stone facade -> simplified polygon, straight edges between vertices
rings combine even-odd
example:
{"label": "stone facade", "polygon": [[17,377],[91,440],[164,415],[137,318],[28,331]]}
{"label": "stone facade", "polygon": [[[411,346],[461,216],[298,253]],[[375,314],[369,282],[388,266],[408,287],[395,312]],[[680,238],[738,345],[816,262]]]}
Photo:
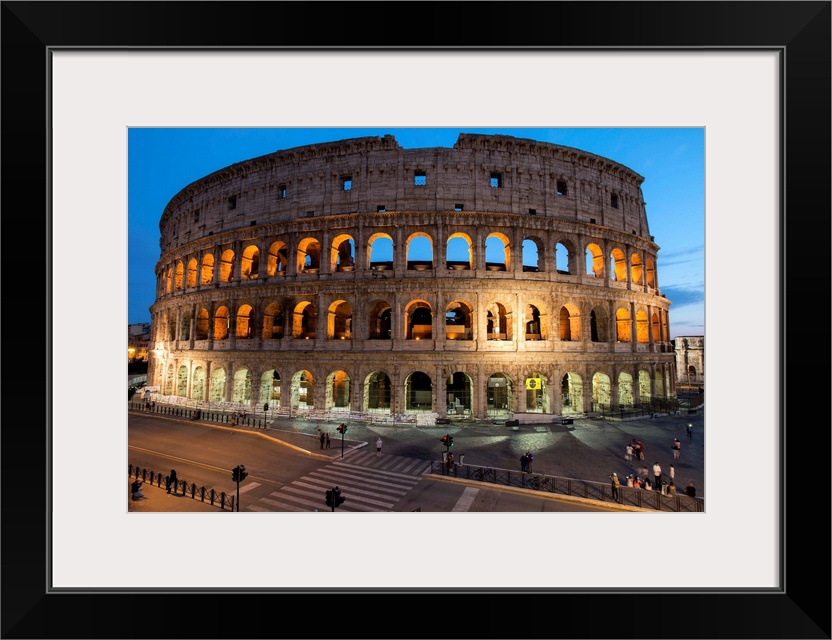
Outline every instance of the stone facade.
{"label": "stone facade", "polygon": [[441,417],[486,419],[524,413],[575,414],[597,409],[643,405],[675,395],[674,353],[669,337],[668,300],[660,293],[657,269],[658,246],[649,232],[641,188],[643,178],[619,163],[572,148],[512,137],[462,134],[453,148],[403,149],[392,136],[359,138],[289,149],[238,163],[186,186],[162,212],[156,301],[152,307],[153,345],[150,355],[149,380],[166,394],[207,402],[235,402],[249,405],[393,415],[431,413]]}
{"label": "stone facade", "polygon": [[704,336],[677,336],[673,341],[676,355],[677,385],[704,385]]}

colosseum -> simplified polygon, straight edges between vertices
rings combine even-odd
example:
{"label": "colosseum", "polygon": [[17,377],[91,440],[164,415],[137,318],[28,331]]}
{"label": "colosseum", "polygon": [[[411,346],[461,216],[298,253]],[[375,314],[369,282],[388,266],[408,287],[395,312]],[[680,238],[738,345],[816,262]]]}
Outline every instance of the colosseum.
{"label": "colosseum", "polygon": [[574,148],[506,136],[461,134],[452,148],[402,148],[393,136],[356,138],[292,148],[234,164],[184,187],[162,212],[156,300],[151,309],[153,330],[148,379],[164,400],[199,406],[234,406],[274,412],[421,424],[451,420],[528,420],[660,406],[675,394],[675,353],[669,337],[669,302],[658,288],[658,246],[649,231],[641,185],[644,178],[621,164]]}

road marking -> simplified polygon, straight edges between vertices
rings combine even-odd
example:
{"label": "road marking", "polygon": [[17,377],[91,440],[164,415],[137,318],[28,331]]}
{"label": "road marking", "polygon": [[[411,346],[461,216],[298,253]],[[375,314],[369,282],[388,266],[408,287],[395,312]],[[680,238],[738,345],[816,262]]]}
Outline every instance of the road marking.
{"label": "road marking", "polygon": [[[302,512],[307,510],[301,508],[268,498],[263,498],[259,501],[273,506],[281,508],[285,510]],[[280,497],[276,491],[270,495]]]}
{"label": "road marking", "polygon": [[256,482],[252,482],[247,484],[240,487],[239,493],[242,494],[251,490],[261,485],[260,484]]}
{"label": "road marking", "polygon": [[[368,506],[373,505],[389,509],[393,507],[395,503],[398,499],[393,499],[393,502],[376,500],[362,496],[357,494],[365,493],[353,487],[345,487],[341,487],[344,496],[349,504],[347,508],[352,507],[360,508],[366,510],[375,510]],[[316,497],[323,501],[325,492],[322,487],[301,482],[294,482],[290,485],[285,487],[284,491],[305,496]]]}
{"label": "road marking", "polygon": [[[350,464],[339,462],[335,462],[330,466],[335,467],[342,467],[357,472],[363,470],[375,477],[379,477],[384,476],[392,478],[398,478],[403,480],[412,481],[415,476],[421,476],[421,473],[402,473],[394,471],[381,469],[370,465]],[[431,464],[422,461],[428,468]]]}
{"label": "road marking", "polygon": [[469,487],[464,490],[462,495],[452,510],[452,512],[468,512],[479,490],[478,488]]}

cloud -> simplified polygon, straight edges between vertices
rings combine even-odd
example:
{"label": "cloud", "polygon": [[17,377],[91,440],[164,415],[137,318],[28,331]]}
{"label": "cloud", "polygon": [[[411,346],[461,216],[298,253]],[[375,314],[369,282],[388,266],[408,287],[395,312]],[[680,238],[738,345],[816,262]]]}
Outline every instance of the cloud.
{"label": "cloud", "polygon": [[700,304],[704,302],[704,285],[690,285],[688,286],[666,286],[661,287],[661,291],[672,304],[672,311],[675,311],[684,306],[691,305]]}
{"label": "cloud", "polygon": [[703,263],[704,244],[687,247],[681,248],[676,251],[662,252],[660,265],[663,270],[673,266],[684,265],[692,263]]}

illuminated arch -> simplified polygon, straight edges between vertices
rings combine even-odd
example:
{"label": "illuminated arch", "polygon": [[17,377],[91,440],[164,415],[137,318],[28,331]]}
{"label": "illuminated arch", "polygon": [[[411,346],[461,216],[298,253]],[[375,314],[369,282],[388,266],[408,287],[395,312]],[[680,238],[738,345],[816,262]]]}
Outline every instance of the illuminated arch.
{"label": "illuminated arch", "polygon": [[220,282],[230,282],[233,277],[233,269],[234,253],[232,250],[228,249],[221,254],[220,263]]}
{"label": "illuminated arch", "polygon": [[207,253],[203,256],[201,270],[201,285],[208,285],[213,282],[214,272],[214,255],[211,253]]}
{"label": "illuminated arch", "polygon": [[192,288],[196,287],[197,283],[198,265],[196,258],[192,258],[188,261],[187,272],[187,287]]}
{"label": "illuminated arch", "polygon": [[587,273],[599,278],[604,277],[604,259],[603,252],[599,245],[595,243],[589,243],[586,248],[586,257]]}
{"label": "illuminated arch", "polygon": [[473,242],[471,238],[467,233],[457,232],[448,236],[446,244],[446,262],[448,270],[469,270],[473,269]]}
{"label": "illuminated arch", "polygon": [[260,252],[258,248],[254,245],[248,245],[243,251],[241,261],[241,276],[243,280],[250,279],[254,279],[259,276]]}
{"label": "illuminated arch", "polygon": [[373,371],[365,377],[363,395],[363,399],[365,411],[384,414],[389,414],[391,410],[391,393],[392,385],[390,379],[386,373],[382,371]]}
{"label": "illuminated arch", "polygon": [[352,271],[355,264],[354,239],[348,234],[339,234],[333,240],[330,250],[330,272],[345,271]]}
{"label": "illuminated arch", "polygon": [[317,311],[315,305],[308,301],[302,301],[294,306],[292,321],[292,337],[298,339],[316,339]]}
{"label": "illuminated arch", "polygon": [[509,239],[504,233],[498,232],[492,232],[485,238],[485,264],[487,270],[496,271],[506,271],[510,270],[512,266],[511,257],[511,244]]}
{"label": "illuminated arch", "polygon": [[225,306],[221,306],[216,309],[214,316],[214,331],[213,340],[223,340],[228,338],[229,332],[230,316],[228,308]]}
{"label": "illuminated arch", "polygon": [[623,251],[618,248],[614,248],[610,253],[611,269],[611,273],[615,281],[621,282],[625,282],[627,277],[627,264],[626,257]]}
{"label": "illuminated arch", "polygon": [[285,242],[281,241],[275,241],[269,247],[267,259],[267,276],[285,275],[288,265],[288,248]]}
{"label": "illuminated arch", "polygon": [[431,306],[426,300],[413,300],[405,307],[405,339],[410,340],[429,340],[433,338],[432,333],[433,315]]}
{"label": "illuminated arch", "polygon": [[327,339],[348,340],[352,339],[352,308],[350,304],[343,300],[336,300],[329,305],[327,316]]}
{"label": "illuminated arch", "polygon": [[349,409],[351,401],[351,381],[349,375],[343,370],[332,371],[327,377],[326,382],[325,407],[328,410]]}
{"label": "illuminated arch", "polygon": [[263,313],[263,330],[262,337],[269,340],[282,339],[284,335],[285,316],[283,306],[279,303],[273,302],[266,307]]}
{"label": "illuminated arch", "polygon": [[317,273],[320,268],[320,244],[316,238],[308,237],[301,240],[298,245],[297,254],[297,273]]}
{"label": "illuminated arch", "polygon": [[235,337],[238,339],[247,339],[254,338],[254,325],[253,310],[252,305],[242,304],[237,311],[236,318]]}
{"label": "illuminated arch", "polygon": [[445,312],[445,337],[449,340],[473,340],[473,306],[468,302],[464,300],[454,300],[447,305]]}

